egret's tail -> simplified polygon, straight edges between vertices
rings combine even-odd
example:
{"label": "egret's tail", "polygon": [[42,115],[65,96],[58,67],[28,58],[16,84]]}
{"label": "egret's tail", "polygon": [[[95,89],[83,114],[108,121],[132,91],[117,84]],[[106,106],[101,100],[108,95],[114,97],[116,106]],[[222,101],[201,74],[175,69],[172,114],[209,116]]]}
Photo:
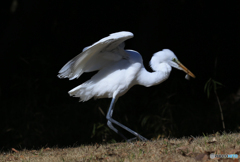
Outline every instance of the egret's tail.
{"label": "egret's tail", "polygon": [[92,93],[92,86],[88,85],[88,86],[84,83],[74,88],[68,92],[70,96],[77,97],[79,97],[81,102],[87,101],[93,97],[94,95]]}

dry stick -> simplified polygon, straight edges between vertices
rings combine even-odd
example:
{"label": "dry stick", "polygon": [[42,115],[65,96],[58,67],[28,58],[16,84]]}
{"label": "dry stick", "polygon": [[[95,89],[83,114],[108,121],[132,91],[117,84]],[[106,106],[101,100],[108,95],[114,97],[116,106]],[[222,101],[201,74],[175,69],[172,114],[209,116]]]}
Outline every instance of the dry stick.
{"label": "dry stick", "polygon": [[221,106],[219,99],[219,98],[216,91],[214,91],[218,102],[219,108],[220,110],[222,123],[224,132],[225,132],[225,126],[223,114]]}

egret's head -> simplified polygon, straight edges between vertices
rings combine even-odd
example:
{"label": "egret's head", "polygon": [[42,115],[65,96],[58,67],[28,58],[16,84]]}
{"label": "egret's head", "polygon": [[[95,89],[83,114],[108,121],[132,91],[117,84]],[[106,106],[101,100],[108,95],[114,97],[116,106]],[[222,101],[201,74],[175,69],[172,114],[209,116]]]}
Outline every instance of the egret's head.
{"label": "egret's head", "polygon": [[161,63],[166,63],[173,67],[183,71],[187,73],[187,75],[191,76],[191,77],[195,78],[195,75],[189,70],[180,62],[176,56],[171,50],[167,49],[163,49],[163,50],[158,52],[154,54],[150,62],[150,67],[151,65],[152,69],[157,69],[157,66]]}

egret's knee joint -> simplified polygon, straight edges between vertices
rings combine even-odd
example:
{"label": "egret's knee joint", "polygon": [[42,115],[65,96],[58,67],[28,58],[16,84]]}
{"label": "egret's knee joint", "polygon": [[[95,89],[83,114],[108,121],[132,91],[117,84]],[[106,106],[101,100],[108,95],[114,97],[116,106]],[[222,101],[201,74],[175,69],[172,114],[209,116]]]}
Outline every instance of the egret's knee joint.
{"label": "egret's knee joint", "polygon": [[109,121],[107,121],[107,125],[110,127],[112,127],[113,126],[111,122]]}

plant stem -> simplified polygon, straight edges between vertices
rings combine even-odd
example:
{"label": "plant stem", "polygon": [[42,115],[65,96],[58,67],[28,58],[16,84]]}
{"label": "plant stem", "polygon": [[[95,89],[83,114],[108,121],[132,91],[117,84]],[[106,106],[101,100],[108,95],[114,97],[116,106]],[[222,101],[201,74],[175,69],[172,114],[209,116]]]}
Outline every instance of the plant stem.
{"label": "plant stem", "polygon": [[218,102],[219,108],[220,110],[222,123],[224,132],[225,132],[225,126],[223,114],[221,106],[218,95],[216,91],[214,91]]}

